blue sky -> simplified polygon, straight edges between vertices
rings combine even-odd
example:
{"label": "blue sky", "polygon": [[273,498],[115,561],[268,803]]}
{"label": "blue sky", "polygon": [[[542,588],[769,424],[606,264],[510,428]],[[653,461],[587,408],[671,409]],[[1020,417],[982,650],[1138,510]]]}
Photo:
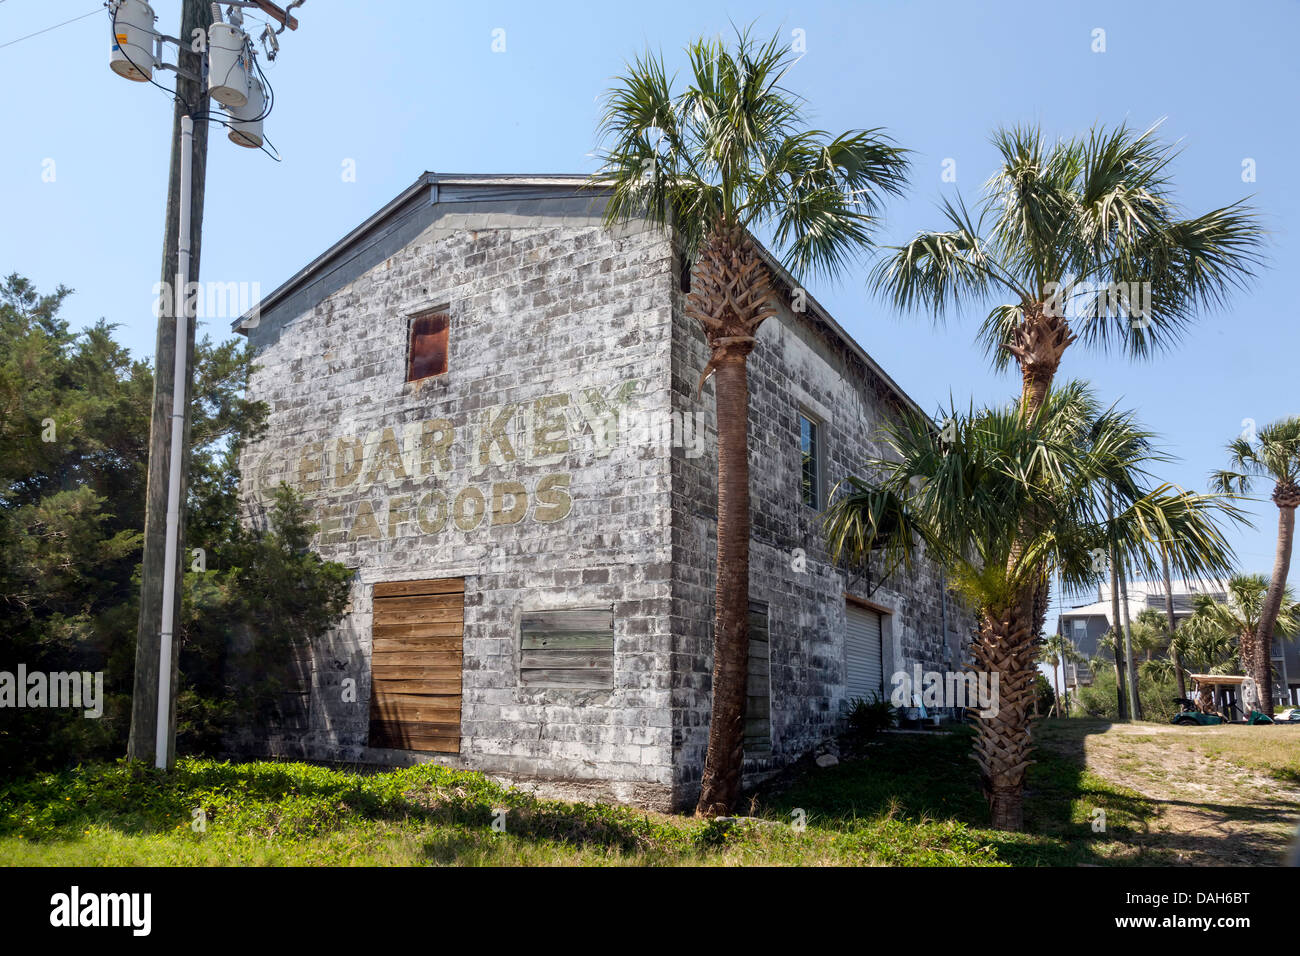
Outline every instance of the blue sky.
{"label": "blue sky", "polygon": [[[281,57],[266,67],[278,101],[265,129],[284,162],[233,145],[215,128],[210,146],[202,269],[203,279],[257,282],[268,292],[429,169],[444,172],[583,172],[591,170],[598,96],[626,59],[649,45],[675,61],[686,40],[756,20],[760,32],[803,30],[807,51],[788,84],[809,99],[813,122],[827,130],[882,126],[915,155],[909,194],[889,204],[879,238],[895,243],[938,221],[934,201],[955,189],[972,199],[995,164],[987,135],[996,125],[1037,122],[1051,135],[1073,135],[1098,122],[1148,125],[1164,117],[1163,135],[1184,147],[1173,171],[1184,208],[1197,213],[1249,196],[1268,218],[1270,267],[1223,312],[1206,313],[1176,352],[1143,364],[1071,348],[1061,375],[1091,379],[1103,397],[1136,409],[1177,459],[1161,477],[1199,489],[1247,417],[1261,424],[1300,411],[1291,373],[1300,343],[1295,297],[1286,286],[1299,250],[1292,225],[1300,211],[1293,167],[1300,150],[1295,101],[1300,65],[1292,44],[1300,30],[1300,5],[1284,0],[1237,5],[1197,2],[807,3],[449,4],[407,0],[307,0],[297,33],[283,33]],[[21,272],[47,290],[61,282],[76,289],[63,314],[79,326],[105,317],[135,353],[153,348],[152,288],[158,274],[170,131],[169,99],[154,87],[126,82],[108,71],[108,14],[99,14],[0,49],[0,86],[10,92],[2,115],[6,145],[0,156],[5,229],[0,230],[0,273]],[[948,397],[1003,402],[1018,389],[1014,375],[992,373],[973,339],[982,312],[953,318],[944,329],[894,313],[867,290],[864,269],[812,291],[902,386],[928,410]],[[95,0],[0,0],[0,45],[96,9]],[[1232,533],[1243,568],[1270,569],[1277,511],[1267,501],[1254,507],[1258,529]],[[176,32],[181,0],[155,0],[163,31]],[[945,159],[956,161],[957,184],[940,182]],[[1242,182],[1242,162],[1253,158],[1258,181]],[[1105,52],[1092,52],[1096,28],[1105,30]],[[505,30],[505,52],[491,50],[496,29]],[[355,161],[355,182],[341,176],[347,160]],[[214,321],[208,331],[224,338],[227,323]]]}

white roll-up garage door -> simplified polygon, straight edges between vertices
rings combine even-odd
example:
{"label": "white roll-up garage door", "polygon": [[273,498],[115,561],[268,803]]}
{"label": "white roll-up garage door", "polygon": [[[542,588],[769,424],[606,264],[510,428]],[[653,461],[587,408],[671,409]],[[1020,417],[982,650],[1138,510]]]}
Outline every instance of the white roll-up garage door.
{"label": "white roll-up garage door", "polygon": [[851,604],[846,606],[847,623],[845,645],[847,695],[849,699],[860,698],[869,701],[876,695],[883,695],[883,666],[882,615],[878,612]]}

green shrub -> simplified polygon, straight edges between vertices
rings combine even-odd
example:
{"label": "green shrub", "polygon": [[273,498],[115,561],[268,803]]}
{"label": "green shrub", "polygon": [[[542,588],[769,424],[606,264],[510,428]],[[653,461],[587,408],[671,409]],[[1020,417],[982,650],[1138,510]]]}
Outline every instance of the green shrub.
{"label": "green shrub", "polygon": [[880,731],[894,726],[897,719],[897,711],[889,701],[874,693],[871,700],[860,698],[851,699],[847,718],[848,722],[848,735],[851,740],[862,741],[870,738]]}
{"label": "green shrub", "polygon": [[1043,673],[1038,672],[1034,684],[1034,690],[1038,714],[1047,715],[1055,702],[1055,693],[1051,684]]}
{"label": "green shrub", "polygon": [[[133,358],[114,338],[113,326],[102,321],[77,333],[58,313],[69,289],[41,296],[27,280],[13,274],[0,280],[0,509],[0,590],[5,611],[0,639],[0,670],[102,673],[103,715],[94,720],[71,708],[0,708],[0,781],[34,769],[68,768],[84,760],[114,758],[125,751],[131,715],[153,382],[149,362]],[[240,495],[237,460],[242,444],[265,428],[266,406],[243,395],[253,356],[237,337],[215,345],[204,336],[195,347],[185,548],[202,550],[203,563],[185,562],[182,611],[176,623],[180,678],[177,703],[178,749],[185,754],[217,750],[236,720],[265,725],[285,698],[295,651],[339,616],[347,598],[350,571],[311,552],[309,509],[284,487],[268,505],[266,527],[249,528]],[[42,440],[46,427],[54,429],[58,440]]]}
{"label": "green shrub", "polygon": [[[1091,686],[1080,688],[1075,695],[1075,715],[1114,720],[1118,719],[1118,710],[1115,673],[1113,666],[1094,671],[1094,681]],[[1177,708],[1172,699],[1177,695],[1176,683],[1157,682],[1139,675],[1138,690],[1144,719],[1160,722],[1171,720]]]}

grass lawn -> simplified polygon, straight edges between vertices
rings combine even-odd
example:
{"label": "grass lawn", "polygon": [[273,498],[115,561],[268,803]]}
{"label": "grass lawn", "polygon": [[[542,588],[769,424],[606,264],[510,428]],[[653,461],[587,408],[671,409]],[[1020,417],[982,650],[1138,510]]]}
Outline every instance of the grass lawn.
{"label": "grass lawn", "polygon": [[1300,727],[1280,724],[1254,726],[1232,725],[1216,727],[1199,727],[1179,728],[1190,732],[1184,734],[1185,745],[1215,759],[1221,759],[1242,768],[1259,771],[1285,784],[1300,785]]}
{"label": "grass lawn", "polygon": [[[882,734],[862,758],[794,773],[751,796],[746,810],[754,820],[723,824],[620,807],[552,802],[497,785],[479,774],[426,765],[378,774],[295,763],[258,762],[238,764],[184,758],[170,777],[140,766],[101,764],[18,780],[0,787],[0,864],[17,865],[999,865],[1060,865],[1164,862],[1148,845],[1159,803],[1089,772],[1076,746],[1044,746],[1028,776],[1024,835],[987,830],[988,811],[979,793],[968,733],[950,735]],[[1104,731],[1084,721],[1059,721],[1040,729],[1057,742]],[[1294,769],[1294,759],[1270,750],[1237,757]],[[202,807],[206,825],[195,830],[195,809]],[[1097,810],[1105,814],[1105,830],[1094,832]]]}
{"label": "grass lawn", "polygon": [[1158,807],[1158,814],[1133,841],[1131,851],[1146,856],[1150,862],[1183,865],[1279,865],[1294,849],[1300,810],[1300,728],[1282,725],[1179,727],[1167,723],[1145,722],[1117,724],[1096,720],[1072,720],[1046,725],[1038,736],[1043,748],[1086,766],[1090,772],[1132,788]]}

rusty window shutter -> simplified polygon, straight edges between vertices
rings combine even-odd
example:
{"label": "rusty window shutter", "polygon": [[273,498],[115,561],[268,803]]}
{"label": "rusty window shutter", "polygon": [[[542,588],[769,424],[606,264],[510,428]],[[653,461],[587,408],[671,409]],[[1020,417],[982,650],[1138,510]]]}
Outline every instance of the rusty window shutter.
{"label": "rusty window shutter", "polygon": [[413,316],[410,321],[407,375],[406,382],[414,381],[445,373],[448,369],[449,315],[443,312],[432,312]]}

